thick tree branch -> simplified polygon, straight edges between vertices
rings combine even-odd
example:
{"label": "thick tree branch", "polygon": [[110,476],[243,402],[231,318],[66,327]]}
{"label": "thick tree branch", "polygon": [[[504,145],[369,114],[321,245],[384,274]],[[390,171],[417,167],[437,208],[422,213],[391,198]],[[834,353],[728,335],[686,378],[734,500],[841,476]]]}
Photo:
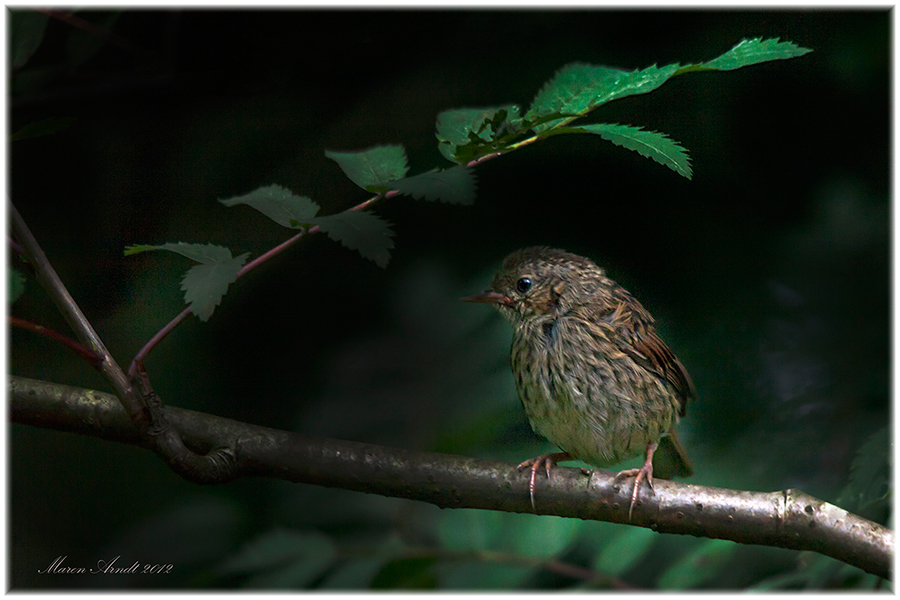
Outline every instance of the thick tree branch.
{"label": "thick tree branch", "polygon": [[[236,466],[227,479],[252,476],[269,477],[423,501],[447,508],[474,508],[526,513],[532,512],[528,490],[528,475],[505,463],[299,435],[178,408],[165,407],[166,417],[191,449],[201,454],[225,446],[236,448]],[[643,487],[631,523],[658,531],[819,552],[885,578],[892,578],[893,531],[793,489],[768,493],[737,491],[657,480],[653,492]],[[114,396],[95,391],[11,376],[9,380],[10,413],[12,422],[77,433],[142,446],[147,444]],[[628,524],[630,489],[627,481],[616,481],[612,472],[559,467],[553,471],[551,486],[541,477],[536,494],[538,513]]]}

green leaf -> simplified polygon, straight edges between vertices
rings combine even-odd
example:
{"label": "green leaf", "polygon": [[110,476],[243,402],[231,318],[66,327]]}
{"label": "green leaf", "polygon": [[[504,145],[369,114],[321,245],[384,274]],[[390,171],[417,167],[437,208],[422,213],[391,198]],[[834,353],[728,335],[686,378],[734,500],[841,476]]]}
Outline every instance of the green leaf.
{"label": "green leaf", "polygon": [[510,122],[518,119],[520,108],[514,104],[508,104],[499,106],[448,110],[439,113],[436,122],[436,137],[441,142],[448,142],[453,145],[464,145],[470,141],[470,134],[474,134],[484,141],[491,141],[504,122]]}
{"label": "green leaf", "polygon": [[307,223],[319,212],[319,206],[308,197],[295,195],[289,190],[281,186],[273,184],[265,187],[261,187],[247,194],[219,201],[224,205],[230,207],[240,204],[245,204],[259,211],[280,225],[293,229],[303,223]]}
{"label": "green leaf", "polygon": [[437,200],[452,204],[472,205],[475,199],[476,182],[474,172],[470,168],[460,165],[441,171],[435,170],[393,182],[389,186],[403,194],[411,196],[416,199],[424,199],[430,201]]}
{"label": "green leaf", "polygon": [[9,27],[10,43],[10,49],[12,57],[12,68],[17,69],[24,66],[40,45],[43,39],[48,19],[47,15],[31,10],[11,10],[10,15]]}
{"label": "green leaf", "polygon": [[310,224],[316,225],[331,238],[352,250],[358,250],[362,256],[375,262],[379,267],[386,268],[390,258],[390,249],[394,246],[391,238],[393,234],[388,223],[371,213],[360,211],[348,210],[333,215],[318,217],[309,220]]}
{"label": "green leaf", "polygon": [[[480,149],[491,146],[500,134],[516,132],[521,120],[519,116],[520,107],[513,104],[480,108],[452,109],[439,113],[436,122],[436,136],[439,142],[439,150],[446,159],[464,165],[477,156]],[[468,152],[460,152],[460,148],[467,148]]]}
{"label": "green leaf", "polygon": [[616,576],[622,575],[647,554],[653,544],[660,539],[659,535],[650,530],[636,527],[631,527],[623,529],[620,534],[611,538],[594,560],[594,569],[601,573]]}
{"label": "green leaf", "polygon": [[249,253],[245,253],[226,261],[218,261],[207,264],[196,265],[188,270],[183,279],[181,288],[185,293],[185,301],[190,307],[192,312],[204,322],[209,319],[225,294],[230,284],[234,282]]}
{"label": "green leaf", "polygon": [[892,490],[892,443],[889,429],[885,427],[872,434],[861,447],[852,464],[848,483],[840,494],[838,502],[842,507],[852,511],[858,512],[872,505],[883,501],[891,496]]}
{"label": "green leaf", "polygon": [[7,289],[8,303],[12,304],[24,293],[26,280],[25,276],[17,270],[8,268],[7,275]]}
{"label": "green leaf", "polygon": [[48,135],[68,128],[77,119],[71,118],[58,118],[54,117],[26,125],[10,136],[9,141],[14,141]]}
{"label": "green leaf", "polygon": [[210,244],[167,243],[162,245],[138,245],[130,246],[125,249],[126,256],[146,251],[163,250],[174,252],[201,263],[189,269],[183,278],[181,288],[185,293],[185,300],[192,312],[204,322],[208,320],[226,292],[230,284],[234,282],[249,253],[232,258],[229,248]]}
{"label": "green leaf", "polygon": [[232,255],[229,249],[224,247],[211,244],[193,244],[180,242],[178,243],[168,243],[160,245],[135,245],[126,247],[123,255],[127,256],[146,251],[166,250],[180,254],[197,262],[204,263],[212,263],[218,261],[230,260]]}
{"label": "green leaf", "polygon": [[642,156],[650,158],[659,163],[670,168],[688,179],[692,179],[692,170],[689,158],[685,149],[663,134],[655,132],[645,131],[638,127],[614,124],[596,124],[567,128],[563,131],[583,132],[599,135],[603,138],[615,144],[637,152]]}
{"label": "green leaf", "polygon": [[245,583],[245,587],[274,588],[287,588],[302,587],[309,584],[330,566],[336,555],[336,549],[331,539],[324,535],[317,533],[296,532],[277,529],[260,536],[255,540],[247,544],[236,554],[218,568],[220,574],[254,573],[255,575]]}
{"label": "green leaf", "polygon": [[407,161],[404,149],[401,145],[384,145],[357,152],[345,152],[325,151],[326,157],[336,161],[348,178],[361,188],[369,190],[370,187],[380,187],[391,181],[401,179],[405,176],[408,170]]}
{"label": "green leaf", "polygon": [[678,560],[660,577],[658,589],[695,589],[709,581],[714,580],[732,557],[737,548],[737,544],[731,541],[714,539],[703,542],[697,549]]}
{"label": "green leaf", "polygon": [[577,116],[581,116],[606,102],[631,95],[647,93],[657,88],[674,75],[679,66],[675,64],[660,68],[653,66],[637,71],[629,71],[580,63],[572,63],[561,68],[551,80],[538,92],[525,116],[530,122],[553,113],[567,114],[571,116],[535,126],[534,131],[539,132],[552,128]]}
{"label": "green leaf", "polygon": [[696,66],[702,69],[725,70],[732,70],[758,63],[801,56],[813,50],[801,47],[791,42],[780,42],[778,38],[764,40],[760,38],[744,39],[731,49],[717,58]]}

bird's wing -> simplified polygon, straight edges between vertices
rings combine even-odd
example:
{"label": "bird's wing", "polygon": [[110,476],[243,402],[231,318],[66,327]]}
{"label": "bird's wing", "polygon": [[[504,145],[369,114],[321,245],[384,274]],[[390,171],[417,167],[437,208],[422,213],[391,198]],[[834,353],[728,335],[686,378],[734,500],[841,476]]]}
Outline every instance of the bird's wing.
{"label": "bird's wing", "polygon": [[684,367],[655,331],[652,318],[638,301],[630,296],[619,298],[611,304],[595,306],[594,318],[607,322],[615,335],[607,336],[615,343],[619,350],[631,358],[641,366],[671,384],[680,397],[679,415],[684,417],[687,401],[696,398],[696,391],[689,375]]}

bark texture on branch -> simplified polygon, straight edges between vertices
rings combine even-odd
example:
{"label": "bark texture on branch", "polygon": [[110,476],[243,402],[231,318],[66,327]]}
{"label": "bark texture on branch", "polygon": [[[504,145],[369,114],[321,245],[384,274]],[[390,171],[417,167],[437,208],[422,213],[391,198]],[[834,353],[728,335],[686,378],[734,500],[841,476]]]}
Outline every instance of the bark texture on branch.
{"label": "bark texture on branch", "polygon": [[[471,508],[532,513],[528,488],[529,474],[507,463],[301,435],[168,406],[164,413],[192,451],[202,453],[227,447],[235,453],[236,466],[226,479],[254,476],[269,477],[423,501],[447,508]],[[644,486],[630,523],[658,531],[818,552],[891,580],[894,545],[893,531],[796,490],[763,493],[731,490],[656,480],[653,492]],[[9,375],[8,389],[11,421],[17,423],[82,434],[134,445],[147,444],[114,395]],[[553,471],[552,486],[541,476],[535,495],[539,514],[627,523],[631,489],[627,480],[615,480],[613,472],[558,467]]]}

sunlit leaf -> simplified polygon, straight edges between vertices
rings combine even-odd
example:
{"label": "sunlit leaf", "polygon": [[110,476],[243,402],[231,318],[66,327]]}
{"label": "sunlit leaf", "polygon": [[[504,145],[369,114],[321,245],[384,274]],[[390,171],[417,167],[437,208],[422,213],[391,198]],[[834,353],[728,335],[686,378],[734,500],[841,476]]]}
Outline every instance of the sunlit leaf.
{"label": "sunlit leaf", "polygon": [[289,190],[281,186],[273,184],[265,187],[261,187],[247,194],[219,201],[224,205],[230,207],[240,204],[244,204],[250,206],[284,227],[293,228],[303,223],[308,223],[317,213],[320,207],[308,197],[295,195]]}
{"label": "sunlit leaf", "polygon": [[579,131],[595,134],[615,144],[637,152],[642,156],[650,158],[659,163],[670,168],[688,179],[692,178],[692,170],[689,158],[685,149],[665,135],[657,132],[645,131],[638,127],[614,124],[595,124],[568,128],[566,130]]}
{"label": "sunlit leaf", "polygon": [[424,199],[430,201],[436,200],[453,204],[471,205],[475,199],[476,182],[474,173],[472,169],[460,165],[441,171],[435,170],[393,182],[389,186],[403,194],[411,196],[417,199]]}
{"label": "sunlit leaf", "polygon": [[[560,113],[580,116],[609,101],[631,95],[647,93],[659,87],[678,70],[678,65],[670,65],[660,68],[653,66],[637,71],[629,71],[580,63],[572,63],[561,68],[551,80],[538,92],[525,116],[526,119],[533,120],[555,113]],[[540,132],[560,124],[567,119],[561,119],[535,126],[533,130]]]}
{"label": "sunlit leaf", "polygon": [[336,161],[348,178],[361,188],[366,189],[383,185],[391,181],[402,179],[408,171],[407,160],[404,149],[401,145],[384,145],[357,152],[347,152],[325,151],[326,157]]}
{"label": "sunlit leaf", "polygon": [[[499,134],[515,130],[520,119],[519,114],[520,108],[513,104],[498,106],[478,108],[452,109],[439,113],[436,122],[436,136],[439,142],[439,150],[447,159],[464,165],[478,154],[478,149],[495,140]],[[470,148],[470,152],[460,153],[460,148]]]}
{"label": "sunlit leaf", "polygon": [[71,118],[58,118],[54,117],[26,125],[10,136],[9,141],[15,141],[42,136],[49,135],[68,128],[77,119]]}
{"label": "sunlit leaf", "polygon": [[436,138],[442,142],[448,142],[454,145],[462,145],[470,142],[470,132],[474,134],[485,141],[492,140],[502,122],[518,119],[519,107],[513,103],[499,106],[447,110],[439,113],[436,122]]}
{"label": "sunlit leaf", "polygon": [[310,224],[318,225],[321,230],[334,240],[339,242],[350,249],[359,251],[362,256],[373,261],[382,268],[386,267],[390,258],[390,250],[394,246],[392,238],[393,234],[388,223],[371,213],[362,211],[347,210],[337,214],[309,219]]}
{"label": "sunlit leaf", "polygon": [[726,70],[732,70],[751,65],[774,60],[794,58],[813,51],[811,49],[800,47],[790,41],[780,42],[778,38],[769,39],[755,38],[743,40],[727,52],[714,59],[696,66],[703,69]]}

